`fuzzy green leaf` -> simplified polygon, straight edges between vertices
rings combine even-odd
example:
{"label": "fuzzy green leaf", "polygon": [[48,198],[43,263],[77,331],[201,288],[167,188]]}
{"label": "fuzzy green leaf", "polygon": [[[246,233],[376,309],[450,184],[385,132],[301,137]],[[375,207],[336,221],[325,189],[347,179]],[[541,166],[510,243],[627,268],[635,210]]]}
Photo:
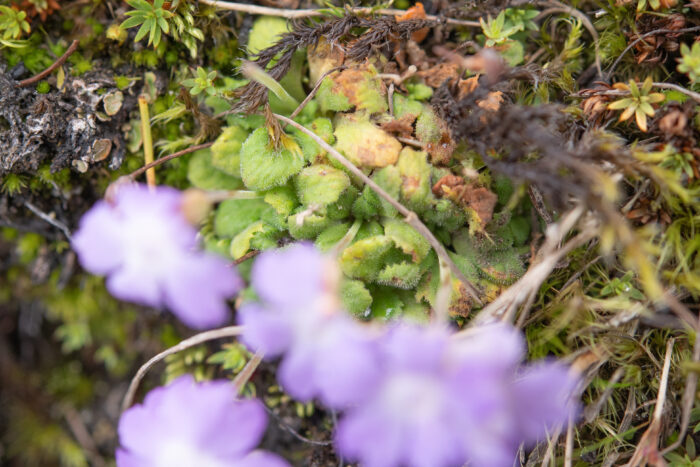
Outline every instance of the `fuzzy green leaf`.
{"label": "fuzzy green leaf", "polygon": [[332,225],[321,232],[316,239],[315,243],[316,247],[323,252],[327,251],[337,244],[345,235],[349,231],[351,224],[346,222],[344,223],[338,223]]}
{"label": "fuzzy green leaf", "polygon": [[352,278],[361,279],[371,281],[375,280],[385,263],[385,257],[392,247],[392,241],[388,238],[384,236],[374,236],[361,240],[357,241],[345,249],[342,253],[339,260],[341,269],[346,275]]}
{"label": "fuzzy green leaf", "polygon": [[324,230],[334,222],[326,216],[325,212],[313,213],[310,214],[302,210],[301,211],[289,217],[287,223],[289,232],[292,237],[299,240],[304,239],[314,239]]}
{"label": "fuzzy green leaf", "polygon": [[237,126],[230,126],[224,128],[222,132],[211,148],[212,156],[212,163],[215,167],[232,176],[240,177],[240,150],[249,133]]}
{"label": "fuzzy green leaf", "polygon": [[417,285],[422,275],[420,268],[417,264],[406,262],[397,263],[389,265],[380,271],[375,281],[383,285],[405,289],[412,289]]}
{"label": "fuzzy green leaf", "polygon": [[416,151],[410,148],[405,147],[400,154],[397,166],[401,179],[401,195],[407,206],[411,209],[421,212],[429,206],[431,201],[430,166],[427,161],[427,154],[422,151]]}
{"label": "fuzzy green leaf", "polygon": [[302,204],[307,205],[317,204],[320,205],[326,205],[336,202],[339,198],[342,192],[350,186],[350,178],[342,171],[326,165],[313,165],[302,170],[295,178],[295,184],[299,198]]}
{"label": "fuzzy green leaf", "polygon": [[385,167],[393,164],[397,161],[402,147],[400,142],[383,130],[372,123],[364,116],[354,114],[338,116],[335,129],[336,143],[335,148],[344,155],[354,164],[360,167],[375,168]]}
{"label": "fuzzy green leaf", "polygon": [[262,232],[264,228],[264,224],[261,220],[252,224],[235,236],[231,242],[230,249],[230,254],[233,259],[237,259],[243,256],[250,250],[253,237],[258,233]]}
{"label": "fuzzy green leaf", "polygon": [[232,199],[222,202],[218,207],[214,219],[214,231],[218,237],[233,237],[240,233],[250,225],[264,217],[267,212],[271,212],[272,208],[261,199]]}
{"label": "fuzzy green leaf", "polygon": [[426,257],[429,252],[431,247],[427,240],[408,224],[401,220],[395,219],[388,219],[384,221],[385,235],[393,241],[395,245],[401,249],[405,253],[411,256],[413,262],[420,263]]}
{"label": "fuzzy green leaf", "polygon": [[256,130],[247,138],[240,151],[241,165],[241,175],[244,183],[250,190],[261,191],[284,184],[289,178],[301,170],[304,164],[303,156],[284,148],[277,150],[272,147],[268,135],[267,129],[263,127]]}
{"label": "fuzzy green leaf", "polygon": [[363,282],[356,280],[343,280],[340,285],[339,293],[341,301],[346,310],[355,315],[365,316],[368,311],[372,303],[372,296],[369,291],[365,286]]}
{"label": "fuzzy green leaf", "polygon": [[216,168],[213,164],[211,151],[206,149],[195,152],[189,160],[188,167],[187,178],[193,186],[206,190],[235,190],[242,187],[242,183],[240,179],[232,176]]}

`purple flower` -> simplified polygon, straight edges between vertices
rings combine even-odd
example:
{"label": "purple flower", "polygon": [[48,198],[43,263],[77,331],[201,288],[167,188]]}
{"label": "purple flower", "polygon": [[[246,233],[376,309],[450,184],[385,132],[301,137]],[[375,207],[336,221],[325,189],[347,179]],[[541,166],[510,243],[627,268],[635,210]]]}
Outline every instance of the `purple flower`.
{"label": "purple flower", "polygon": [[179,191],[166,187],[158,187],[152,190],[142,185],[121,186],[112,201],[98,201],[84,216],[73,238],[72,245],[85,269],[95,274],[108,276],[106,285],[111,294],[121,299],[154,307],[166,306],[185,323],[194,328],[207,328],[224,324],[229,312],[225,299],[235,294],[241,286],[241,281],[234,269],[230,268],[222,258],[197,250],[196,231],[185,219],[181,211],[182,197]]}
{"label": "purple flower", "polygon": [[253,266],[251,273],[252,283],[262,302],[246,304],[239,309],[239,323],[244,326],[243,340],[250,348],[263,353],[268,359],[284,354],[278,373],[278,378],[284,389],[292,396],[300,400],[309,400],[316,397],[331,408],[343,408],[361,399],[372,390],[380,375],[376,362],[374,337],[365,327],[354,321],[339,308],[332,284],[335,271],[331,263],[309,244],[299,244],[286,249],[263,253]]}
{"label": "purple flower", "polygon": [[336,447],[347,459],[360,461],[364,467],[383,466],[432,467],[470,465],[511,466],[520,443],[529,443],[537,440],[558,423],[565,423],[573,413],[575,406],[570,399],[576,380],[560,365],[546,362],[520,372],[520,363],[524,355],[523,340],[514,329],[503,326],[492,326],[478,330],[467,336],[451,336],[447,329],[432,326],[423,328],[405,324],[400,324],[389,330],[381,343],[384,378],[369,399],[348,410],[340,421],[336,435]]}
{"label": "purple flower", "polygon": [[228,381],[217,381],[196,383],[190,374],[177,379],[167,386],[154,389],[146,396],[143,404],[134,406],[125,412],[120,419],[118,429],[121,447],[116,452],[117,467],[284,467],[289,465],[278,456],[264,451],[253,450],[263,436],[267,422],[264,408],[258,400],[236,400],[235,389]]}

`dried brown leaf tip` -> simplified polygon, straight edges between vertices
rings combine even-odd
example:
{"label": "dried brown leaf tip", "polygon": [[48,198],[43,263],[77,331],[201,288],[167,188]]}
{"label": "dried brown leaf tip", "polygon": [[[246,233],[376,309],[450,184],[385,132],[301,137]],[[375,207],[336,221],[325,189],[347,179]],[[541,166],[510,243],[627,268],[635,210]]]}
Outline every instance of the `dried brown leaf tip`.
{"label": "dried brown leaf tip", "polygon": [[645,194],[638,199],[630,210],[626,213],[626,217],[631,221],[639,225],[645,225],[651,223],[655,223],[661,226],[668,226],[671,222],[671,216],[664,206],[662,200],[655,198],[648,194]]}
{"label": "dried brown leaf tip", "polygon": [[[39,16],[42,22],[46,21],[49,16],[60,9],[61,7],[57,0],[47,0],[44,2],[33,2],[29,0],[23,0],[20,4],[15,6],[19,9],[26,12],[29,17]],[[13,8],[15,5],[13,2]]]}
{"label": "dried brown leaf tip", "polygon": [[460,73],[459,64],[452,62],[444,62],[435,65],[425,70],[420,71],[416,74],[424,80],[425,84],[433,88],[437,88],[446,82],[451,83],[455,81],[459,78]]}
{"label": "dried brown leaf tip", "polygon": [[446,175],[439,179],[432,188],[433,194],[439,197],[447,198],[474,211],[478,217],[482,228],[486,226],[492,219],[494,210],[498,200],[497,195],[486,188],[473,183],[467,183],[464,178],[454,175]]}
{"label": "dried brown leaf tip", "polygon": [[[676,52],[679,48],[679,38],[682,33],[655,34],[644,38],[635,44],[634,49],[637,54],[636,59],[638,64],[644,63],[648,65],[656,64],[665,61],[669,53]],[[661,17],[645,15],[637,22],[636,28],[636,32],[630,34],[629,39],[630,43],[650,32],[660,29],[680,30],[686,27],[686,18],[681,14],[674,13],[667,16]]]}
{"label": "dried brown leaf tip", "polygon": [[412,114],[405,114],[401,118],[388,121],[380,124],[380,127],[386,132],[406,138],[412,138],[414,129],[413,128],[413,123],[417,117]]}
{"label": "dried brown leaf tip", "polygon": [[685,134],[687,129],[688,117],[686,113],[679,109],[672,109],[668,111],[659,119],[658,124],[659,129],[666,135],[680,136]]}
{"label": "dried brown leaf tip", "polygon": [[610,85],[602,82],[597,82],[595,87],[582,90],[579,94],[584,97],[580,104],[584,115],[590,124],[595,127],[600,125],[613,113],[607,107],[613,98],[605,94],[613,89]]}
{"label": "dried brown leaf tip", "polygon": [[[417,2],[414,6],[410,8],[402,15],[398,15],[395,17],[397,22],[401,22],[415,19],[422,20],[426,20],[426,13],[423,5],[421,2]],[[418,30],[412,33],[411,39],[417,43],[423,42],[427,36],[430,29],[426,27]]]}
{"label": "dried brown leaf tip", "polygon": [[343,65],[345,58],[343,50],[340,46],[331,44],[327,39],[321,38],[317,44],[307,49],[307,55],[309,70],[310,83],[316,83],[324,73]]}

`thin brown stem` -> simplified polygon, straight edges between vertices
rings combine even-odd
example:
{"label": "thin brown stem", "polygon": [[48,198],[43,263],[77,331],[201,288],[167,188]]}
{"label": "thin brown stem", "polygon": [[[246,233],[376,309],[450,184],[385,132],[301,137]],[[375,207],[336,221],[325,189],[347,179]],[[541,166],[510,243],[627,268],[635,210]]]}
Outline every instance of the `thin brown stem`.
{"label": "thin brown stem", "polygon": [[45,70],[34,76],[24,80],[20,81],[14,86],[17,88],[25,87],[33,84],[45,78],[64,63],[77,49],[79,44],[79,40],[74,40],[68,48],[61,57],[60,57],[51,65]]}
{"label": "thin brown stem", "polygon": [[318,79],[310,93],[306,97],[292,113],[289,118],[294,119],[305,107],[316,94],[318,91],[324,79],[331,74],[338,71],[341,71],[347,68],[345,65],[342,65],[331,69],[327,71]]}
{"label": "thin brown stem", "polygon": [[247,383],[250,379],[261,362],[263,358],[262,354],[258,352],[254,354],[252,358],[247,363],[244,367],[233,380],[233,384],[236,388],[239,394],[241,393]]}
{"label": "thin brown stem", "polygon": [[[221,9],[257,15],[276,16],[291,19],[314,17],[326,14],[325,10],[319,9],[285,9],[246,4],[215,0],[200,0],[200,3],[216,7]],[[403,15],[407,11],[398,9],[375,9],[364,7],[355,7],[347,9],[354,14],[363,15],[375,14],[389,16]],[[426,15],[425,19],[429,20],[445,22],[447,24],[480,28],[479,21],[463,20],[432,15]]]}
{"label": "thin brown stem", "polygon": [[261,251],[259,250],[251,250],[239,258],[234,261],[234,265],[238,265],[258,255]]}
{"label": "thin brown stem", "polygon": [[662,89],[671,89],[686,95],[690,97],[697,102],[700,103],[700,93],[695,92],[687,89],[679,85],[671,83],[655,82],[652,85],[657,88]]}
{"label": "thin brown stem", "polygon": [[671,359],[672,352],[675,341],[673,337],[667,343],[663,367],[661,377],[659,383],[659,390],[657,394],[655,409],[651,418],[651,422],[638,443],[632,457],[626,466],[633,467],[645,465],[649,464],[654,465],[666,465],[663,461],[662,454],[658,449],[661,432],[662,418],[666,397]]}
{"label": "thin brown stem", "polygon": [[599,35],[590,19],[582,12],[574,8],[555,0],[556,1],[549,1],[542,3],[545,5],[551,5],[553,6],[539,15],[541,16],[546,13],[559,12],[567,13],[578,18],[582,23],[594,40],[595,64],[599,77],[603,77],[599,47]]}
{"label": "thin brown stem", "polygon": [[[652,87],[660,89],[671,89],[688,96],[700,104],[700,93],[689,90],[677,84],[660,82],[653,82]],[[619,97],[623,97],[630,96],[632,92],[620,89],[606,89],[604,90],[589,92],[580,92],[572,95],[579,97],[602,96]],[[637,83],[637,85],[641,87],[642,83]]]}
{"label": "thin brown stem", "polygon": [[125,178],[133,180],[145,172],[149,169],[157,166],[168,161],[199,150],[207,148],[212,146],[215,142],[209,142],[198,145],[192,146],[177,152],[160,158],[156,160],[151,163],[147,164],[131,173],[125,176]]}
{"label": "thin brown stem", "polygon": [[411,226],[428,241],[438,255],[449,267],[452,272],[463,284],[468,294],[479,304],[483,304],[474,285],[466,278],[449,256],[446,249],[414,212],[408,209],[395,199],[381,187],[364,173],[356,166],[312,131],[285,116],[273,114],[276,118],[285,123],[308,135],[320,146],[349,171],[361,180],[398,211],[404,217],[404,221]]}
{"label": "thin brown stem", "polygon": [[[684,442],[689,426],[691,413],[695,400],[698,378],[698,373],[694,371],[689,371],[686,379],[686,383],[682,398],[681,409],[682,407],[681,423],[677,440],[662,451],[660,455],[664,455],[675,450]],[[700,333],[696,331],[692,357],[692,362],[697,364],[700,360]]]}
{"label": "thin brown stem", "polygon": [[652,36],[662,34],[680,34],[698,31],[700,31],[700,26],[692,27],[674,30],[675,29],[659,29],[645,33],[640,36],[628,45],[617,58],[606,73],[606,78],[608,80],[621,60],[632,48],[645,39]]}
{"label": "thin brown stem", "polygon": [[240,335],[243,329],[241,326],[229,326],[221,328],[202,332],[182,341],[149,359],[146,363],[139,368],[136,374],[131,381],[122,403],[122,412],[126,410],[132,405],[135,395],[140,383],[150,369],[156,364],[168,356],[208,341],[229,337],[234,337]]}

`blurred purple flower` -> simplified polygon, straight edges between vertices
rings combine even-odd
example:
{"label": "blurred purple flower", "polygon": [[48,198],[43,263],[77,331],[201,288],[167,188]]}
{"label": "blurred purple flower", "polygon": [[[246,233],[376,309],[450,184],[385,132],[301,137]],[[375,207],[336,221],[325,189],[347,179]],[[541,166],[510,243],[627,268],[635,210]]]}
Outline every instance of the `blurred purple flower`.
{"label": "blurred purple flower", "polygon": [[95,274],[108,276],[106,286],[115,297],[153,307],[166,306],[186,324],[199,329],[218,326],[225,322],[229,311],[225,301],[239,290],[242,283],[235,270],[227,265],[224,259],[197,250],[196,231],[185,219],[181,211],[182,196],[179,191],[166,187],[158,187],[152,190],[142,185],[127,185],[119,188],[113,200],[98,202],[84,215],[73,238],[72,245],[85,269]]}
{"label": "blurred purple flower", "polygon": [[566,423],[576,409],[571,397],[576,381],[561,364],[542,363],[520,372],[520,363],[524,355],[524,343],[516,330],[505,326],[493,326],[476,330],[471,335],[451,337],[447,329],[432,326],[423,328],[400,323],[388,331],[382,342],[382,360],[385,377],[368,400],[348,410],[340,421],[336,435],[337,450],[349,459],[360,461],[364,467],[388,467],[397,466],[420,467],[460,466],[467,462],[475,466],[512,466],[519,444],[534,442],[559,423]]}
{"label": "blurred purple flower", "polygon": [[167,386],[154,389],[145,398],[143,404],[132,407],[123,414],[119,422],[118,430],[121,447],[116,452],[117,467],[284,467],[289,465],[278,456],[264,451],[253,450],[263,436],[267,422],[265,410],[258,400],[236,400],[236,391],[229,381],[216,381],[196,383],[190,374],[177,379]]}
{"label": "blurred purple flower", "polygon": [[310,244],[298,244],[286,249],[264,252],[254,264],[251,273],[253,287],[261,299],[261,303],[248,303],[238,310],[238,323],[244,326],[243,339],[248,346],[270,358],[284,354],[278,373],[279,382],[291,396],[304,401],[317,397],[330,408],[343,408],[361,399],[372,390],[380,376],[376,361],[374,338],[366,329],[339,309],[332,284],[333,268],[319,252]]}

